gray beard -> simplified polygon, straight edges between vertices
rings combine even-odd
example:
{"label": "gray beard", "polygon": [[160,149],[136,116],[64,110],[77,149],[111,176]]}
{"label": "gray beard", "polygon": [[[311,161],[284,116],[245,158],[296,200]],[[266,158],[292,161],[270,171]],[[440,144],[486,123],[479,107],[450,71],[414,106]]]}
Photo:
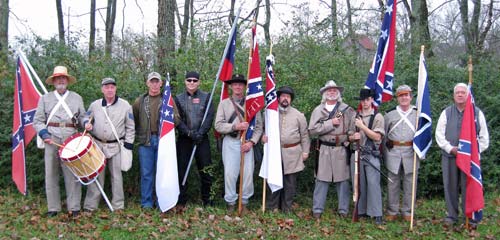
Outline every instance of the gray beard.
{"label": "gray beard", "polygon": [[66,90],[67,89],[67,85],[61,84],[56,84],[58,85],[54,85],[56,90]]}

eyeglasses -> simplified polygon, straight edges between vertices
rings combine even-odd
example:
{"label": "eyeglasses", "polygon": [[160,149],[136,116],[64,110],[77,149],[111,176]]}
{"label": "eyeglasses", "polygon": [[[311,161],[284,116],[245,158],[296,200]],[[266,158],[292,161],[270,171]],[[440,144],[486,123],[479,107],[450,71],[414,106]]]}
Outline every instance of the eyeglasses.
{"label": "eyeglasses", "polygon": [[200,80],[196,79],[186,79],[187,82],[191,83],[192,82],[196,83]]}

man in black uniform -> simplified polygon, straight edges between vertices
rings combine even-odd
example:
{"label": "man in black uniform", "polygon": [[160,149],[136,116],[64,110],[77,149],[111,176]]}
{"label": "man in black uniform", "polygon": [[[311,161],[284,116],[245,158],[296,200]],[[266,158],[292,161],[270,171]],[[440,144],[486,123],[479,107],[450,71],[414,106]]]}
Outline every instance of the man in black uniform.
{"label": "man in black uniform", "polygon": [[208,106],[209,94],[198,89],[200,85],[200,80],[199,73],[193,71],[187,73],[185,79],[185,91],[174,98],[179,111],[180,119],[177,128],[179,136],[177,140],[177,150],[178,172],[180,188],[180,193],[178,202],[178,206],[183,207],[187,204],[187,182],[183,187],[182,183],[192,152],[194,145],[197,145],[195,156],[196,160],[196,164],[200,175],[203,206],[212,205],[212,201],[210,198],[210,192],[212,181],[212,177],[207,168],[212,163],[211,158],[210,143],[207,134],[212,125],[214,117],[214,108],[210,106],[205,120],[202,125],[203,117]]}

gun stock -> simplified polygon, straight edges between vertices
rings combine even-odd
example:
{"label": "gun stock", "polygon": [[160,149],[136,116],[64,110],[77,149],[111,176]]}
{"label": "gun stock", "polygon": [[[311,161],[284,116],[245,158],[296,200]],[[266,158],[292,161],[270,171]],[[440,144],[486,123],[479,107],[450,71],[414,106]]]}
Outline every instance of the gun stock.
{"label": "gun stock", "polygon": [[354,169],[353,190],[353,197],[354,207],[352,217],[352,221],[356,223],[359,219],[358,214],[358,209],[360,193],[359,188],[360,175],[359,173],[360,169],[359,148],[359,141],[356,141],[356,145],[354,155]]}

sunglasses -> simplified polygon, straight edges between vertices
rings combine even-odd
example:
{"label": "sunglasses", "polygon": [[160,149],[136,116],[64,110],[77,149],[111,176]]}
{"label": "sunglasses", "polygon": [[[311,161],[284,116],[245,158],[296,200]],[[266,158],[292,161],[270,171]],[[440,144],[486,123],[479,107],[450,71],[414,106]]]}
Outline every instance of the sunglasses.
{"label": "sunglasses", "polygon": [[200,80],[196,79],[186,79],[187,82],[191,83],[192,82],[196,83]]}

